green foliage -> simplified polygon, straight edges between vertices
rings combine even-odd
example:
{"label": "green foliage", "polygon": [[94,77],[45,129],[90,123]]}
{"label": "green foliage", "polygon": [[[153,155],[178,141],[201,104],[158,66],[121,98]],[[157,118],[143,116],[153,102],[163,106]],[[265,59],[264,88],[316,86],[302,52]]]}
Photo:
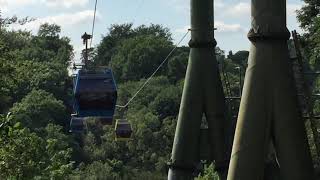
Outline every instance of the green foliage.
{"label": "green foliage", "polygon": [[16,103],[11,109],[12,114],[12,118],[17,122],[21,122],[24,126],[29,128],[33,130],[33,129],[37,129],[41,128],[46,127],[46,125],[50,123],[54,123],[62,125],[65,125],[65,120],[69,117],[66,113],[65,107],[62,102],[55,99],[53,95],[46,92],[42,90],[33,90],[25,97],[24,97],[20,103]]}
{"label": "green foliage", "polygon": [[[19,124],[8,126],[3,126],[1,130],[0,146],[0,168],[1,172],[0,176],[2,180],[9,177],[16,177],[17,179],[28,178],[30,179],[36,175],[39,175],[43,166],[44,160],[42,156],[43,152],[45,151],[44,147],[44,143],[42,139],[35,134],[30,132],[28,129],[22,129]],[[2,118],[2,122],[4,121]]]}
{"label": "green foliage", "polygon": [[316,24],[315,21],[317,18],[320,12],[319,6],[320,8],[320,2],[316,0],[304,0],[305,4],[301,9],[296,12],[298,12],[298,16],[297,17],[300,23],[300,25],[302,28],[311,32],[315,30],[314,28]]}
{"label": "green foliage", "polygon": [[247,66],[247,62],[249,54],[249,51],[239,51],[234,54],[233,55],[232,50],[230,55],[230,53],[229,51],[228,59],[230,59],[235,63],[243,68],[245,68]]}
{"label": "green foliage", "polygon": [[152,73],[158,66],[166,56],[169,52],[172,47],[171,45],[172,43],[163,38],[150,35],[151,36],[140,36],[126,40],[124,40],[118,49],[117,52],[113,57],[110,63],[111,68],[115,71],[116,80],[121,81],[139,80],[140,79],[148,76],[152,74]]}
{"label": "green foliage", "polygon": [[[239,51],[234,54],[231,50],[228,55],[227,58],[221,58],[224,57],[224,52],[220,51],[219,50],[219,54],[216,55],[221,57],[217,58],[224,59],[219,62],[221,72],[225,72],[226,76],[221,76],[222,81],[224,85],[225,94],[228,95],[226,91],[226,82],[229,81],[230,86],[231,96],[240,96],[240,88],[242,89],[244,81],[245,71],[247,66],[247,62],[249,53],[248,51]],[[232,114],[238,114],[237,109],[239,108],[235,108],[236,112],[232,112]],[[240,104],[237,102],[232,104],[237,106]]]}
{"label": "green foliage", "polygon": [[303,41],[302,46],[304,50],[304,54],[307,59],[316,71],[320,68],[320,58],[319,54],[320,50],[320,15],[319,17],[320,11],[320,2],[316,0],[303,0],[305,1],[305,5],[298,11],[298,15],[297,17],[301,27],[305,30],[306,33],[304,33],[302,39]]}
{"label": "green foliage", "polygon": [[[111,163],[104,163],[100,161],[95,161],[84,168],[77,171],[75,173],[72,177],[71,179],[88,180],[104,179],[109,180],[118,179],[122,179],[119,174],[115,172],[113,167],[109,164]],[[119,168],[119,166],[118,164],[118,168],[116,166],[115,170]]]}
{"label": "green foliage", "polygon": [[168,76],[171,81],[176,82],[182,79],[184,79],[187,67],[188,60],[189,56],[189,48],[187,47],[180,47],[176,49],[176,53],[174,54],[172,58],[169,59],[168,66]]}
{"label": "green foliage", "polygon": [[15,63],[12,73],[14,75],[10,84],[8,84],[8,87],[15,96],[15,100],[17,101],[19,100],[33,89],[40,89],[45,90],[52,93],[60,99],[64,99],[66,95],[65,92],[65,88],[66,84],[65,83],[67,72],[63,65],[57,63],[53,63],[28,61],[23,61],[16,64]]}
{"label": "green foliage", "polygon": [[219,178],[218,173],[214,171],[214,166],[213,164],[209,165],[211,166],[205,167],[203,175],[200,175],[196,178],[194,179],[199,180],[219,180]]}
{"label": "green foliage", "polygon": [[94,63],[97,65],[108,65],[111,60],[111,58],[114,54],[116,51],[117,46],[121,41],[129,38],[132,37],[133,32],[132,29],[132,24],[125,24],[119,25],[113,24],[109,29],[109,33],[104,37],[103,38],[101,42],[98,46],[97,49],[97,54],[95,58],[94,56]]}
{"label": "green foliage", "polygon": [[109,64],[112,59],[112,57],[116,55],[117,51],[119,45],[123,45],[122,41],[128,40],[128,39],[141,36],[150,36],[158,38],[156,39],[163,38],[166,42],[171,42],[171,35],[168,29],[163,27],[160,25],[156,25],[152,24],[149,26],[142,25],[134,29],[133,30],[132,24],[119,24],[121,25],[113,24],[109,29],[109,33],[104,37],[103,38],[100,44],[98,45],[96,55],[93,59],[94,59],[94,64],[97,65],[109,65]]}
{"label": "green foliage", "polygon": [[42,37],[59,38],[59,34],[61,33],[61,27],[55,24],[49,25],[51,24],[46,23],[41,25],[38,32],[38,36]]}
{"label": "green foliage", "polygon": [[62,128],[52,124],[47,126],[45,136],[41,137],[34,133],[30,132],[30,130],[22,127],[20,123],[14,123],[10,118],[8,119],[1,117],[1,123],[2,125],[0,131],[1,134],[0,139],[0,179],[7,179],[62,179],[67,178],[72,168],[72,163],[70,162],[71,150],[65,142],[67,137],[61,133]]}
{"label": "green foliage", "polygon": [[10,95],[10,91],[8,87],[6,85],[7,78],[6,78],[5,74],[9,74],[10,70],[10,68],[5,64],[3,59],[0,58],[0,85],[1,83],[0,90],[0,100],[1,98],[0,105],[0,113],[5,113],[9,107],[9,106],[7,105],[12,103],[12,97]]}
{"label": "green foliage", "polygon": [[42,89],[54,94],[54,96],[66,102],[70,97],[68,93],[72,89],[68,89],[70,85],[68,74],[67,67],[73,56],[73,49],[68,38],[58,36],[61,28],[56,25],[45,24],[40,27],[39,34],[42,36],[33,36],[30,32],[20,31],[12,31],[2,30],[0,37],[0,83],[1,81],[0,97],[4,97],[4,103],[0,103],[0,112],[5,112],[11,107],[13,103],[19,101],[33,89]]}
{"label": "green foliage", "polygon": [[72,139],[66,135],[61,132],[63,132],[63,128],[61,126],[52,124],[48,124],[45,129],[46,151],[48,159],[47,161],[48,165],[46,166],[45,170],[50,178],[51,179],[63,179],[69,176],[69,175],[72,171],[73,166],[73,162],[71,160],[72,149],[71,148],[69,144],[70,144]]}
{"label": "green foliage", "polygon": [[[135,99],[133,103],[138,109],[140,105],[146,105],[152,102],[157,95],[157,94],[161,92],[162,88],[162,87],[166,87],[172,85],[167,77],[163,76],[156,76],[158,77],[154,77],[150,82],[149,80],[148,86],[141,91]],[[119,104],[123,104],[127,102],[134,94],[142,84],[147,80],[143,79],[139,80],[141,81],[130,81],[120,84],[119,84],[118,88],[119,96],[120,94],[118,101]]]}
{"label": "green foliage", "polygon": [[162,89],[160,93],[156,96],[155,97],[154,101],[150,104],[150,109],[154,110],[154,111],[159,117],[159,118],[163,119],[167,117],[173,117],[177,115],[179,110],[180,102],[182,91],[182,89],[176,86],[170,85],[170,86],[163,89]]}

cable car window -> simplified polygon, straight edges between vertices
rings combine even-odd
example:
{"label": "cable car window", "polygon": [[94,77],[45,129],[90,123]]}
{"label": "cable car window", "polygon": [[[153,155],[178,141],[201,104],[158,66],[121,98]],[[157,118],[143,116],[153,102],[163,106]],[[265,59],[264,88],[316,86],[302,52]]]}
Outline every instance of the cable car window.
{"label": "cable car window", "polygon": [[78,100],[80,110],[93,109],[101,110],[102,109],[111,109],[113,108],[115,104],[116,94],[114,93],[104,93],[106,94],[98,93],[100,94],[96,93],[89,92],[91,93],[83,94],[79,95]]}
{"label": "cable car window", "polygon": [[79,83],[79,94],[86,93],[95,92],[93,93],[104,92],[113,92],[115,91],[115,87],[113,83],[112,79],[81,79]]}

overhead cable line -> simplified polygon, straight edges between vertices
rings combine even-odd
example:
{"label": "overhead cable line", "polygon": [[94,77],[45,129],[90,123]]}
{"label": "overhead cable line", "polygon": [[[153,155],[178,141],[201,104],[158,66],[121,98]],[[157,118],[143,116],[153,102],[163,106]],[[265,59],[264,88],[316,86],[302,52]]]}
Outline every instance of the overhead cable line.
{"label": "overhead cable line", "polygon": [[185,38],[188,34],[189,33],[189,29],[183,36],[181,39],[169,53],[166,57],[161,63],[150,76],[140,87],[137,91],[129,100],[125,105],[116,105],[116,107],[121,108],[126,108],[146,86],[149,82],[159,70],[169,58],[172,54],[177,48]]}
{"label": "overhead cable line", "polygon": [[92,30],[91,34],[92,36],[90,42],[90,49],[92,45],[94,31],[95,25],[96,16],[97,6],[98,0],[95,1],[94,15],[92,25]]}

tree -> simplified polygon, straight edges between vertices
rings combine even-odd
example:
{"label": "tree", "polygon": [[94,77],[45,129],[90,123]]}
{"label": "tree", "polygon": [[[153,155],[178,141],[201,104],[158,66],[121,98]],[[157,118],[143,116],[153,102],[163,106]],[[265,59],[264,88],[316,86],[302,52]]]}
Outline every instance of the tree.
{"label": "tree", "polygon": [[216,57],[218,64],[221,64],[225,59],[225,51],[221,49],[218,47],[216,47],[215,50]]}
{"label": "tree", "polygon": [[[36,53],[32,54],[34,59],[34,57],[39,57],[38,60],[45,62],[45,61],[49,61],[58,63],[62,64],[67,68],[73,57],[73,49],[71,45],[70,44],[70,39],[66,37],[60,37],[61,29],[61,27],[55,24],[50,24],[46,23],[41,25],[38,32],[38,36],[33,37],[31,41],[33,47],[31,47],[29,51],[36,51]],[[42,57],[44,56],[40,54],[44,54],[48,57]],[[27,52],[27,53],[23,54],[26,55],[31,54]],[[29,58],[25,58],[29,60],[31,59]]]}
{"label": "tree", "polygon": [[65,126],[68,120],[68,115],[64,106],[62,102],[54,98],[55,97],[51,94],[42,90],[33,90],[25,97],[24,97],[20,103],[16,103],[10,110],[12,113],[12,118],[17,122],[21,122],[24,127],[27,127],[33,130],[44,128],[50,123],[55,123],[60,125]]}
{"label": "tree", "polygon": [[46,151],[48,159],[47,162],[48,163],[46,167],[44,172],[47,173],[51,180],[52,179],[64,179],[69,176],[72,172],[74,162],[72,161],[71,160],[72,149],[71,149],[70,145],[73,139],[72,139],[63,133],[63,127],[53,124],[48,124],[45,129],[44,131],[44,135],[46,143]]}
{"label": "tree", "polygon": [[214,165],[212,164],[207,167],[205,167],[203,175],[199,175],[196,179],[197,180],[219,180],[219,178],[218,173],[214,171]]}
{"label": "tree", "polygon": [[176,50],[175,54],[168,60],[168,76],[174,83],[182,79],[184,79],[186,72],[188,62],[189,54],[189,47],[178,47]]}
{"label": "tree", "polygon": [[0,105],[0,113],[5,113],[9,108],[12,103],[12,98],[10,95],[10,91],[7,86],[8,82],[6,75],[10,73],[11,69],[9,64],[5,63],[3,59],[1,57],[0,60],[0,85],[1,83],[0,91],[0,100],[1,98]]}
{"label": "tree", "polygon": [[152,24],[149,26],[143,25],[139,26],[133,30],[135,36],[143,36],[150,35],[163,38],[167,40],[168,41],[172,41],[172,34],[171,34],[169,29],[164,27],[161,25],[156,24]]}
{"label": "tree", "polygon": [[92,59],[94,59],[94,64],[97,65],[107,66],[111,60],[112,58],[116,53],[119,45],[123,44],[122,41],[135,37],[142,36],[151,36],[160,37],[166,39],[167,41],[171,41],[171,33],[170,33],[168,28],[164,28],[164,27],[160,25],[156,25],[152,24],[149,26],[142,25],[138,27],[133,29],[133,27],[132,23],[127,23],[129,24],[119,24],[121,25],[113,24],[109,29],[109,31],[107,35],[103,37],[102,41],[100,43],[97,48],[96,56]]}
{"label": "tree", "polygon": [[95,58],[94,56],[94,61],[95,65],[104,65],[104,66],[108,65],[111,60],[111,58],[114,54],[116,51],[117,46],[121,41],[132,37],[133,35],[132,24],[130,23],[128,24],[123,24],[119,25],[113,24],[109,29],[109,33],[104,37],[103,38],[97,48],[97,54]]}
{"label": "tree", "polygon": [[298,17],[297,15],[298,20],[300,23],[301,28],[305,30],[306,33],[303,34],[302,39],[302,46],[304,50],[303,52],[307,59],[316,71],[320,68],[320,55],[319,57],[320,51],[320,15],[319,17],[320,11],[320,2],[316,0],[304,0],[305,4],[298,12]]}
{"label": "tree", "polygon": [[229,54],[228,57],[230,59],[238,65],[242,67],[241,68],[245,69],[246,68],[249,54],[249,51],[239,51],[234,54]]}
{"label": "tree", "polygon": [[[45,24],[46,28],[41,27],[43,37],[33,35],[29,32],[21,31],[12,31],[2,30],[0,38],[0,67],[1,85],[0,96],[4,98],[6,106],[2,105],[1,111],[5,112],[15,102],[19,101],[33,89],[43,89],[54,94],[59,99],[64,100],[66,105],[69,97],[70,88],[67,83],[69,78],[67,68],[73,54],[72,51],[72,47],[67,37],[57,38],[59,31],[52,32],[48,31],[51,29],[59,29],[59,27],[55,25],[51,25]],[[51,34],[53,37],[44,34],[44,29],[48,29],[47,34]],[[56,28],[49,28],[52,26]]]}
{"label": "tree", "polygon": [[163,88],[161,92],[155,97],[154,101],[150,103],[150,109],[154,110],[154,112],[158,115],[160,119],[163,119],[167,117],[173,117],[177,116],[178,112],[179,112],[180,102],[182,91],[182,89],[176,86],[170,85],[169,87]]}
{"label": "tree", "polygon": [[4,59],[5,61],[9,61],[11,62],[15,61],[16,53],[23,49],[31,46],[31,42],[30,41],[32,37],[31,33],[30,32],[20,31],[9,31],[3,30],[1,31],[0,42],[0,53],[1,51],[0,57]]}
{"label": "tree", "polygon": [[29,61],[25,61],[22,63],[18,63],[15,70],[15,76],[17,84],[15,85],[17,86],[15,90],[17,97],[22,96],[29,92],[33,89],[40,89],[45,90],[53,94],[60,99],[64,99],[66,96],[65,85],[66,87],[65,81],[68,75],[66,69],[64,69],[64,66],[56,63],[41,63]]}
{"label": "tree", "polygon": [[298,15],[297,17],[299,22],[300,22],[300,26],[304,29],[308,31],[308,33],[315,33],[313,32],[317,31],[316,24],[317,19],[320,12],[320,2],[316,0],[304,0],[305,4],[301,9],[297,11]]}
{"label": "tree", "polygon": [[35,133],[33,133],[28,129],[22,127],[20,123],[15,123],[10,118],[8,119],[1,117],[0,121],[2,125],[0,129],[0,178],[3,179],[63,179],[67,178],[71,171],[72,167],[72,163],[70,160],[71,149],[66,144],[63,140],[67,138],[61,134],[61,128],[50,124],[45,130],[47,132],[44,138],[42,138]]}
{"label": "tree", "polygon": [[121,45],[118,49],[116,54],[113,57],[110,63],[110,65],[114,72],[117,81],[121,81],[136,80],[150,76],[155,69],[159,66],[162,61],[167,55],[172,47],[172,43],[163,38],[150,35],[151,36],[140,36],[123,41]]}
{"label": "tree", "polygon": [[43,155],[44,150],[43,140],[34,133],[32,133],[27,129],[22,128],[19,123],[13,124],[12,122],[8,122],[5,118],[1,118],[1,123],[6,123],[1,127],[0,146],[0,175],[1,179],[14,178],[20,179],[25,178],[31,178],[40,174],[41,170],[44,166],[39,162],[44,162]]}
{"label": "tree", "polygon": [[47,23],[43,23],[45,24],[40,25],[38,32],[38,36],[43,37],[59,38],[59,36],[61,32],[61,27],[55,24],[51,24],[51,25]]}

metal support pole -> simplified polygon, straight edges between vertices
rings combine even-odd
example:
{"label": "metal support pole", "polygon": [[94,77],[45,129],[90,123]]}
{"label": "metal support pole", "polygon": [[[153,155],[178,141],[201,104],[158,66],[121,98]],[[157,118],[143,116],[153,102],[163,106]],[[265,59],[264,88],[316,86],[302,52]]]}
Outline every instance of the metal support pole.
{"label": "metal support pole", "polygon": [[172,152],[171,162],[169,166],[168,180],[186,180],[193,179],[195,175],[195,168],[200,161],[199,153],[199,146],[200,126],[203,114],[204,113],[208,123],[209,143],[212,157],[209,161],[215,161],[216,168],[220,173],[222,177],[228,166],[228,141],[226,127],[227,129],[225,100],[216,59],[215,52],[216,42],[214,38],[213,5],[213,0],[191,0],[191,39],[189,43],[190,51],[188,66],[186,74],[185,81],[177,124]]}
{"label": "metal support pole", "polygon": [[239,67],[239,80],[240,86],[239,84],[240,89],[240,93],[239,94],[241,98],[242,94],[242,74],[241,67]]}
{"label": "metal support pole", "polygon": [[238,70],[239,80],[239,97],[241,97],[242,93],[242,82],[241,71],[241,67],[239,66],[235,68]]}
{"label": "metal support pole", "polygon": [[280,167],[280,180],[314,180],[312,162],[302,118],[299,110],[292,69],[289,60],[289,56],[287,44],[290,34],[286,26],[286,0],[251,0],[252,26],[248,36],[252,44],[249,57],[249,62],[246,74],[236,130],[229,169],[228,180],[260,180],[264,179],[264,164],[267,153],[270,140],[272,140],[275,148]]}
{"label": "metal support pole", "polygon": [[83,44],[85,44],[85,48],[84,61],[84,67],[87,68],[88,58],[88,40],[92,38],[92,35],[90,35],[85,32],[82,36],[81,38],[83,39]]}

